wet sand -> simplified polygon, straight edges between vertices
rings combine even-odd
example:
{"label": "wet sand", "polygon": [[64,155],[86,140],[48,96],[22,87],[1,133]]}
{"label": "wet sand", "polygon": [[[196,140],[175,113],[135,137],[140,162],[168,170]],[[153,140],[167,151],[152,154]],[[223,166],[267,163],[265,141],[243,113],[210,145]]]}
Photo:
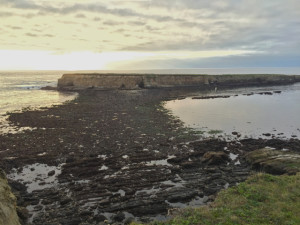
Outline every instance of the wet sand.
{"label": "wet sand", "polygon": [[10,113],[9,120],[15,126],[36,128],[15,134],[0,135],[0,166],[7,172],[13,190],[18,198],[18,205],[30,211],[28,215],[25,210],[20,210],[19,214],[27,223],[38,224],[97,224],[105,220],[115,223],[125,224],[133,220],[147,222],[155,219],[163,220],[173,213],[172,209],[206,204],[214,199],[214,195],[222,189],[227,188],[245,180],[252,171],[243,156],[247,152],[268,146],[280,149],[292,149],[300,152],[300,141],[296,139],[285,140],[271,139],[234,139],[230,140],[216,139],[199,140],[198,133],[184,127],[181,121],[171,115],[160,103],[165,100],[183,98],[198,90],[197,89],[178,89],[126,90],[117,90],[99,91],[89,90],[81,92],[77,99],[63,105],[36,111],[25,111],[21,113]]}

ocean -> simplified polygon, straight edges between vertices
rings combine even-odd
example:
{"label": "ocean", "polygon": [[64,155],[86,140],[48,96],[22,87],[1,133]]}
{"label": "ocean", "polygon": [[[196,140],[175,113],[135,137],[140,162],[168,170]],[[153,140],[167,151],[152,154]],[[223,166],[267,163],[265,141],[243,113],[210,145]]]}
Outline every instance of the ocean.
{"label": "ocean", "polygon": [[11,128],[8,123],[6,113],[13,111],[19,111],[23,109],[28,107],[33,108],[44,107],[54,105],[61,104],[66,101],[71,100],[75,98],[77,94],[75,93],[65,93],[54,91],[39,90],[41,87],[48,86],[56,86],[58,78],[63,74],[63,71],[1,71],[0,74],[0,133],[14,133],[16,130]]}
{"label": "ocean", "polygon": [[41,87],[48,86],[56,86],[58,78],[60,78],[64,73],[85,72],[114,73],[135,73],[170,74],[277,74],[296,75],[300,75],[300,68],[219,68],[215,69],[207,68],[203,68],[199,69],[173,69],[151,70],[113,70],[91,71],[0,71],[0,132],[8,125],[4,125],[6,111],[7,112],[18,110],[29,107],[33,108],[40,107],[50,106],[54,104],[60,104],[66,101],[74,99],[77,95],[74,93],[65,93],[54,91],[39,90]]}
{"label": "ocean", "polygon": [[[291,85],[278,86],[258,87],[237,88],[223,91],[211,91],[203,95],[226,95],[230,96],[229,98],[197,99],[190,97],[183,99],[168,101],[165,103],[165,107],[172,112],[174,116],[178,117],[186,126],[194,129],[201,133],[203,138],[221,136],[230,139],[238,136],[231,133],[235,132],[241,138],[262,138],[266,139],[270,138],[287,139],[300,137],[300,83],[296,83]],[[200,97],[204,93],[199,93]],[[269,94],[264,94],[266,92]]]}
{"label": "ocean", "polygon": [[62,103],[62,102],[73,99],[75,93],[62,93],[55,91],[50,91],[40,90],[41,87],[48,86],[56,86],[58,78],[60,78],[63,73],[62,71],[19,71],[17,72],[7,71],[5,72],[0,72],[0,115],[2,115],[9,111],[20,110],[23,108],[30,107],[34,108],[37,107],[49,106],[49,105]]}

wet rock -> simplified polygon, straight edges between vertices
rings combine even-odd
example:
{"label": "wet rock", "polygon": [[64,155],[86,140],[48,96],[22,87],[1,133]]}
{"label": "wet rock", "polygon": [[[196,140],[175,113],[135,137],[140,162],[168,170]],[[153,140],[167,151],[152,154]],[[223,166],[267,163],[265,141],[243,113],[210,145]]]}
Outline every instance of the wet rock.
{"label": "wet rock", "polygon": [[172,203],[177,202],[185,202],[191,199],[197,195],[199,193],[195,190],[194,190],[186,188],[172,188],[167,192],[167,196],[165,196],[165,199]]}
{"label": "wet rock", "polygon": [[190,161],[187,161],[180,163],[180,167],[181,166],[184,168],[192,168],[197,167],[200,165],[196,162]]}
{"label": "wet rock", "polygon": [[226,153],[222,152],[208,152],[204,154],[201,160],[203,163],[207,163],[209,165],[213,165],[225,163],[229,161],[229,157]]}
{"label": "wet rock", "polygon": [[39,211],[43,209],[43,206],[41,205],[37,205],[33,208],[37,211]]}
{"label": "wet rock", "polygon": [[93,217],[93,220],[97,222],[103,222],[108,219],[103,215],[97,215]]}
{"label": "wet rock", "polygon": [[272,95],[274,93],[270,92],[266,92],[263,94],[268,95]]}
{"label": "wet rock", "polygon": [[126,218],[124,222],[125,225],[128,225],[132,223],[133,221],[134,223],[134,218],[130,217],[128,218]]}
{"label": "wet rock", "polygon": [[57,90],[57,87],[49,86],[44,86],[46,87],[42,87],[41,90]]}
{"label": "wet rock", "polygon": [[118,213],[112,217],[113,221],[120,222],[122,222],[125,218],[125,214],[121,212]]}
{"label": "wet rock", "polygon": [[222,187],[210,186],[206,187],[205,186],[204,193],[206,195],[211,195],[215,194],[222,189]]}
{"label": "wet rock", "polygon": [[72,199],[70,198],[65,198],[60,201],[60,205],[65,205],[72,201]]}
{"label": "wet rock", "polygon": [[79,212],[79,214],[81,217],[85,217],[90,216],[94,213],[92,211],[88,211],[84,210],[84,211]]}
{"label": "wet rock", "polygon": [[79,225],[81,223],[81,219],[80,218],[76,218],[77,217],[73,218],[66,218],[61,220],[60,223],[63,225]]}
{"label": "wet rock", "polygon": [[69,157],[66,159],[66,163],[71,163],[75,161],[75,158],[73,157]]}
{"label": "wet rock", "polygon": [[16,181],[10,180],[9,183],[10,185],[13,190],[18,191],[25,192],[26,190],[27,189],[25,185],[21,183]]}
{"label": "wet rock", "polygon": [[200,96],[192,97],[192,99],[208,99],[223,98],[228,98],[232,96],[228,95],[222,95],[218,96],[220,95],[217,95],[213,96]]}
{"label": "wet rock", "polygon": [[150,204],[144,205],[133,210],[128,210],[133,214],[138,216],[145,215],[151,215],[162,214],[166,214],[167,212],[167,208],[166,204],[158,203],[152,203],[154,204]]}
{"label": "wet rock", "polygon": [[257,94],[264,95],[272,95],[274,93],[270,92],[260,92]]}
{"label": "wet rock", "polygon": [[24,207],[18,207],[17,205],[17,214],[22,221],[26,221],[29,217],[29,214],[28,210]]}
{"label": "wet rock", "polygon": [[52,203],[53,201],[50,199],[43,199],[41,203],[44,205],[47,205]]}

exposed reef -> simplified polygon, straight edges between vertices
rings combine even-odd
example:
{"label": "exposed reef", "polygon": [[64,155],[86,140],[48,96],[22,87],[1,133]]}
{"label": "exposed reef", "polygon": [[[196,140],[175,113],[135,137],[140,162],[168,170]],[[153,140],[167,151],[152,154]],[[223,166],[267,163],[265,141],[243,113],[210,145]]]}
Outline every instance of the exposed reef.
{"label": "exposed reef", "polygon": [[[45,108],[41,110],[25,109],[21,112],[8,112],[9,122],[17,127],[31,127],[36,129],[10,134],[0,135],[0,167],[4,169],[17,200],[18,206],[26,210],[17,213],[20,217],[27,219],[27,224],[38,225],[96,225],[108,223],[113,224],[127,224],[134,220],[141,222],[166,219],[179,208],[201,206],[213,201],[219,191],[243,182],[252,172],[252,168],[261,170],[246,159],[245,155],[255,150],[271,147],[279,151],[289,149],[296,153],[300,152],[300,141],[296,139],[285,140],[273,139],[239,139],[239,133],[234,133],[229,141],[221,137],[217,139],[201,139],[201,134],[185,127],[183,123],[162,106],[165,100],[180,99],[190,96],[205,96],[208,92],[199,93],[199,88],[175,88],[97,91],[96,88],[82,91],[75,100],[62,105]],[[226,96],[224,92],[219,94]]]}
{"label": "exposed reef", "polygon": [[269,85],[290,84],[300,81],[300,76],[288,75],[276,75],[260,74],[238,75],[183,75],[161,74],[97,74],[95,73],[91,74],[85,73],[87,74],[64,74],[58,81],[58,89],[73,90],[91,88],[116,89],[128,89],[149,88],[172,87],[203,87],[212,86],[217,87],[222,86],[231,87],[238,86]]}

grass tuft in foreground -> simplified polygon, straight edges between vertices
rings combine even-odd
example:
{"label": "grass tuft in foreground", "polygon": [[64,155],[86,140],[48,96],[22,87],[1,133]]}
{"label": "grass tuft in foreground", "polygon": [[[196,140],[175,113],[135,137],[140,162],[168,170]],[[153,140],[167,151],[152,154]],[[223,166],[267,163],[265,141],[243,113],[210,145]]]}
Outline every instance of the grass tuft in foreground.
{"label": "grass tuft in foreground", "polygon": [[230,225],[235,224],[287,224],[292,225],[300,224],[300,172],[293,176],[284,175],[280,176],[276,176],[260,173],[251,177],[246,181],[236,186],[220,192],[217,197],[214,203],[209,206],[202,207],[195,209],[184,209],[178,216],[167,222],[156,222],[153,224],[176,224],[180,225],[201,224],[226,224]]}

